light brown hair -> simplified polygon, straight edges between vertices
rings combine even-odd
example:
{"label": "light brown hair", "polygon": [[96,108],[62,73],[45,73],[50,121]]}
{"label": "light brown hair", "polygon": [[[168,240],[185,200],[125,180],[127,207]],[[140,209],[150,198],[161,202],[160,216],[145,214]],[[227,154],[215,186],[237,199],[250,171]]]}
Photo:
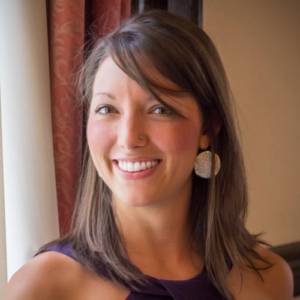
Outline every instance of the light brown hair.
{"label": "light brown hair", "polygon": [[[164,11],[150,11],[132,17],[116,30],[100,40],[92,50],[82,70],[80,77],[80,84],[82,100],[88,107],[91,100],[93,82],[98,68],[107,57],[111,57],[126,74],[163,102],[159,94],[188,93],[196,99],[204,118],[204,127],[211,137],[210,150],[219,154],[222,164],[219,174],[207,180],[193,175],[193,190],[190,206],[190,222],[192,230],[191,234],[199,252],[203,259],[209,277],[218,290],[230,300],[231,296],[226,285],[226,277],[232,265],[247,266],[259,274],[259,270],[253,263],[254,258],[269,264],[253,250],[258,242],[258,237],[250,234],[245,227],[245,222],[248,200],[244,165],[236,128],[231,94],[223,66],[215,46],[205,32],[192,23]],[[70,241],[72,244],[78,260],[98,273],[124,285],[132,289],[139,287],[145,280],[144,275],[129,260],[117,229],[111,204],[111,191],[98,175],[88,149],[86,147],[77,201],[70,234],[59,242]],[[145,60],[151,63],[161,75],[175,83],[178,89],[174,90],[167,89],[148,76],[143,68]]]}

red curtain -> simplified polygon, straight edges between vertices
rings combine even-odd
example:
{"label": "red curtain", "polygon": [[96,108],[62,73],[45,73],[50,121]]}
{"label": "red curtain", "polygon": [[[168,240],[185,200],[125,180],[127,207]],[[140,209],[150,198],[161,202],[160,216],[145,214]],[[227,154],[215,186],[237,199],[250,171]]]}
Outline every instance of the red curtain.
{"label": "red curtain", "polygon": [[83,112],[76,99],[76,87],[74,84],[76,74],[79,66],[84,62],[84,44],[90,44],[91,40],[100,37],[104,35],[119,25],[121,21],[130,15],[131,0],[49,0],[47,2],[49,47],[51,91],[52,111],[53,139],[55,162],[57,195],[60,229],[62,235],[68,231],[76,194],[77,187],[80,171],[82,152],[83,120]]}

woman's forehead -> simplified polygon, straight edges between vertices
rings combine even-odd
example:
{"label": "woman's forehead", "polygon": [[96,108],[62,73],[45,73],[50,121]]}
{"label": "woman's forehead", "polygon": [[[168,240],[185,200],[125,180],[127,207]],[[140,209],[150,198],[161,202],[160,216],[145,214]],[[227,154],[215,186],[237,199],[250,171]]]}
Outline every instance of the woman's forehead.
{"label": "woman's forehead", "polygon": [[110,55],[102,63],[98,69],[95,79],[94,84],[94,93],[98,93],[100,88],[107,87],[111,87],[116,85],[121,85],[121,81],[125,79],[129,81],[133,81],[139,85],[147,94],[151,93],[149,90],[149,84],[153,90],[154,90],[155,94],[162,98],[167,100],[178,104],[182,102],[182,98],[190,98],[192,97],[191,93],[184,92],[182,88],[177,85],[167,77],[163,76],[149,59],[141,58],[143,61],[138,63],[142,68],[143,75],[146,79],[148,86],[142,86],[140,82],[139,78],[131,78],[114,60]]}
{"label": "woman's forehead", "polygon": [[157,57],[157,55],[151,54],[140,53],[140,51],[133,51],[130,55],[122,53],[116,54],[113,49],[110,54],[104,61],[111,60],[117,65],[128,75],[134,79],[138,79],[142,77],[146,78],[147,81],[152,83],[154,86],[161,87],[163,91],[163,89],[178,91],[182,92],[183,88],[177,84],[172,79],[174,76],[174,72],[176,72],[176,62],[170,62],[168,58],[162,59],[161,57]]}

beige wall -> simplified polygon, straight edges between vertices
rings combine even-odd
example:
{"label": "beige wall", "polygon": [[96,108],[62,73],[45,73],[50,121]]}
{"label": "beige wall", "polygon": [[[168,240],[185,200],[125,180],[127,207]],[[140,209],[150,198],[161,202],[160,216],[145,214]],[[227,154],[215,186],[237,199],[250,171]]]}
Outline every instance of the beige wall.
{"label": "beige wall", "polygon": [[216,43],[225,64],[236,100],[242,135],[242,141],[246,162],[249,183],[250,201],[248,227],[252,232],[265,232],[264,238],[275,245],[300,240],[300,64],[300,1],[296,0],[251,0],[246,1],[234,0],[204,0],[204,28]]}

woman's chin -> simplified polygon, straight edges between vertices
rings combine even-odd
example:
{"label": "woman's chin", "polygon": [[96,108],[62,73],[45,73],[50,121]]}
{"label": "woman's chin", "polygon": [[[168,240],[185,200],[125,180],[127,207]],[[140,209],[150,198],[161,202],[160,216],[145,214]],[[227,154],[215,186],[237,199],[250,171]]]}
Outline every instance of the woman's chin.
{"label": "woman's chin", "polygon": [[133,207],[144,207],[156,205],[161,201],[156,197],[152,195],[137,195],[137,193],[134,193],[134,195],[127,194],[127,195],[124,194],[120,197],[113,197],[113,198],[117,206],[119,202],[125,205]]}

